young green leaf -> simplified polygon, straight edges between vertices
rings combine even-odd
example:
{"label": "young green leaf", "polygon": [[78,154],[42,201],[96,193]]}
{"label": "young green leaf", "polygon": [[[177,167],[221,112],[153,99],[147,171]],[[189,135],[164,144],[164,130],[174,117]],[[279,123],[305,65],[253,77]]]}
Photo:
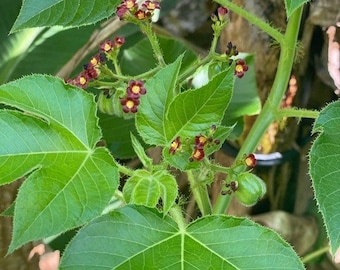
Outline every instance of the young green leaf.
{"label": "young green leaf", "polygon": [[285,0],[285,5],[287,18],[289,19],[293,12],[299,7],[310,1],[308,0]]}
{"label": "young green leaf", "polygon": [[101,20],[105,19],[114,14],[116,8],[120,1],[118,0],[109,0],[105,1],[97,0],[91,1],[69,0],[46,0],[37,2],[33,0],[23,1],[23,5],[17,19],[14,24],[11,31],[12,33],[23,29],[44,26],[54,26],[56,25],[76,27],[86,25],[93,24]]}
{"label": "young green leaf", "polygon": [[118,171],[108,151],[103,148],[96,148],[96,143],[100,140],[101,135],[96,114],[96,106],[93,96],[73,86],[65,85],[63,81],[52,76],[32,75],[10,83],[0,86],[0,103],[10,106],[5,110],[0,110],[0,184],[6,184],[24,176],[28,177],[19,190],[15,205],[13,237],[9,252],[14,250],[26,242],[57,234],[80,225],[100,214],[110,200],[118,184]]}
{"label": "young green leaf", "polygon": [[234,72],[232,68],[229,69],[217,75],[207,84],[198,89],[186,91],[176,96],[167,111],[167,124],[165,127],[166,140],[169,144],[178,136],[183,138],[196,136],[209,130],[212,125],[219,125],[223,117],[232,96],[232,92],[234,83]]}
{"label": "young green leaf", "polygon": [[178,194],[178,190],[177,183],[174,177],[165,171],[158,171],[154,173],[144,170],[136,170],[134,175],[129,178],[125,184],[123,190],[123,195],[126,202],[130,204],[136,204],[143,205],[149,207],[155,207],[159,203],[159,199],[162,198],[163,209],[163,213],[166,214],[172,206],[176,199]]}
{"label": "young green leaf", "polygon": [[309,167],[316,199],[326,227],[329,238],[332,251],[334,255],[336,251],[340,246],[340,218],[339,214],[340,202],[339,173],[340,169],[340,151],[339,138],[338,138],[340,131],[340,117],[339,113],[340,107],[340,102],[338,101],[328,105],[321,111],[319,116],[314,125],[313,132],[318,132],[320,133],[318,137],[314,142],[309,155]]}
{"label": "young green leaf", "polygon": [[220,215],[216,216],[208,216],[197,220],[186,227],[179,229],[176,223],[167,216],[163,217],[157,210],[134,206],[127,206],[96,219],[81,229],[66,249],[60,265],[60,270],[75,270],[84,269],[88,270],[103,269],[232,269],[256,269],[261,270],[268,269],[296,270],[304,268],[299,258],[292,248],[277,234],[269,229],[258,225],[248,219]]}
{"label": "young green leaf", "polygon": [[161,70],[152,78],[145,83],[145,88],[147,89],[147,93],[141,97],[141,103],[138,109],[138,112],[136,116],[136,127],[139,133],[145,142],[151,145],[166,145],[165,132],[165,126],[167,123],[166,116],[166,111],[170,103],[173,99],[175,95],[176,82],[181,63],[183,56],[179,56],[174,63],[170,64]]}

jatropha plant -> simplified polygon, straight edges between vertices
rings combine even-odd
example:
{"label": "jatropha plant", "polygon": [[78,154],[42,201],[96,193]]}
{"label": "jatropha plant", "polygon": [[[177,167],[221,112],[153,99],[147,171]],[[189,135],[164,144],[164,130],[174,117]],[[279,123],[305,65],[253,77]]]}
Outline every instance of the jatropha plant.
{"label": "jatropha plant", "polygon": [[[324,199],[327,190],[324,173],[336,173],[334,159],[326,166],[323,156],[332,154],[337,149],[320,149],[330,140],[326,132],[336,132],[329,128],[329,114],[335,114],[337,103],[330,104],[322,113],[294,108],[280,110],[280,103],[286,89],[296,53],[298,32],[304,1],[285,1],[288,24],[284,33],[228,0],[215,0],[221,5],[211,17],[213,36],[209,52],[203,57],[195,54],[188,48],[169,53],[164,44],[171,41],[157,35],[152,26],[159,18],[162,5],[159,1],[141,0],[108,1],[107,6],[102,3],[89,1],[81,2],[78,9],[65,8],[59,15],[61,5],[70,5],[66,0],[58,4],[40,8],[39,14],[30,14],[30,1],[24,2],[19,16],[13,27],[12,32],[31,27],[56,25],[79,26],[96,22],[86,11],[91,10],[97,14],[97,21],[114,14],[123,22],[136,25],[148,40],[141,45],[151,48],[155,63],[152,68],[143,69],[143,62],[131,61],[142,68],[138,74],[129,70],[134,67],[123,65],[128,57],[124,53],[128,37],[121,34],[104,41],[83,66],[82,71],[73,77],[61,79],[53,76],[33,74],[0,86],[0,142],[0,185],[8,184],[18,179],[24,179],[15,201],[5,214],[13,216],[13,233],[8,252],[12,252],[27,242],[54,237],[75,228],[77,232],[62,254],[59,269],[304,269],[304,265],[292,247],[273,231],[245,218],[226,215],[232,196],[248,207],[256,204],[266,194],[266,183],[252,172],[256,162],[255,149],[264,133],[272,122],[283,117],[318,117],[313,130],[322,132],[310,152],[310,164],[316,198],[324,218],[330,241],[331,250],[334,255],[340,244],[338,236],[340,220]],[[239,52],[236,45],[229,41],[224,52],[217,52],[216,48],[221,32],[228,23],[230,10],[242,16],[271,36],[281,46],[281,54],[273,87],[256,121],[243,144],[233,164],[229,167],[222,166],[212,157],[232,133],[238,119],[245,115],[257,113],[246,108],[236,117],[232,110],[233,100],[245,94],[255,95],[245,87],[239,87],[250,73],[254,73],[251,56]],[[143,165],[135,169],[129,168],[121,161],[127,157],[116,152],[117,144],[101,125],[103,119],[110,119],[116,133],[123,132],[134,154],[129,157],[137,156]],[[183,197],[179,192],[174,169],[185,173],[198,208],[199,218],[188,223],[184,218]],[[226,175],[219,196],[213,205],[207,190],[219,172]],[[162,149],[160,162],[155,162],[148,154],[148,149],[156,146]],[[337,192],[328,197],[336,202]],[[151,61],[142,55],[138,55],[144,61]],[[335,184],[335,176],[328,181]]]}

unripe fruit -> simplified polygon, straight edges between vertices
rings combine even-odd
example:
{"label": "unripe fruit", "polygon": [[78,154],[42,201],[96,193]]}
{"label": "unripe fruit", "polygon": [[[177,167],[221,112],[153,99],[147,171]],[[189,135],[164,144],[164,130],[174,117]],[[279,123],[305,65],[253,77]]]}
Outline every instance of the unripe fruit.
{"label": "unripe fruit", "polygon": [[244,172],[244,173],[239,174],[236,179],[237,183],[237,189],[234,193],[237,198],[240,202],[246,206],[251,206],[258,202],[264,195],[266,192],[266,188],[265,184],[262,179],[253,174],[248,172]]}
{"label": "unripe fruit", "polygon": [[97,104],[100,111],[105,114],[113,115],[114,113],[113,103],[112,100],[113,96],[108,93],[105,91],[101,91],[98,96],[97,100]]}

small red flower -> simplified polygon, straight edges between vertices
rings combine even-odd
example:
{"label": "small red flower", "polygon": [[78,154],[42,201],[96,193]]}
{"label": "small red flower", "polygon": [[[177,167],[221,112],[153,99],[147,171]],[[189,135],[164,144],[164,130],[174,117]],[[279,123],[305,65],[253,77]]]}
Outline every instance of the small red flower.
{"label": "small red flower", "polygon": [[94,67],[90,65],[88,65],[85,70],[87,74],[90,79],[97,79],[99,77],[100,73],[100,69],[96,67]]}
{"label": "small red flower", "polygon": [[175,154],[177,150],[179,150],[181,147],[181,143],[179,135],[177,138],[176,136],[176,139],[171,143],[169,151],[170,154]]}
{"label": "small red flower", "polygon": [[119,36],[115,37],[114,42],[114,46],[115,48],[119,48],[123,46],[125,42],[125,38],[123,37],[117,37]]}
{"label": "small red flower", "polygon": [[144,95],[146,92],[146,90],[144,86],[144,82],[141,80],[136,80],[138,81],[132,80],[131,80],[127,88],[127,96],[132,98],[137,99],[141,96],[139,95]]}
{"label": "small red flower", "polygon": [[208,138],[207,137],[203,135],[198,135],[200,136],[196,136],[195,139],[195,148],[199,149],[203,149],[206,144],[207,144],[208,140]]}
{"label": "small red flower", "polygon": [[227,17],[228,9],[224,7],[220,6],[217,10],[218,17],[221,22],[222,22],[226,21]]}
{"label": "small red flower", "polygon": [[103,53],[108,53],[112,51],[114,47],[114,45],[115,45],[113,41],[109,40],[106,40],[104,43],[100,44],[100,51],[105,52]]}
{"label": "small red flower", "polygon": [[241,59],[240,59],[236,62],[235,68],[235,72],[234,73],[238,78],[242,78],[243,77],[245,72],[248,70],[248,65],[247,67],[245,60]]}
{"label": "small red flower", "polygon": [[136,0],[126,0],[121,4],[125,4],[126,7],[130,10],[131,10],[138,7],[138,3],[137,5]]}
{"label": "small red flower", "polygon": [[117,7],[116,12],[117,17],[121,20],[125,18],[125,17],[129,11],[129,10],[126,5],[121,4],[121,5]]}
{"label": "small red flower", "polygon": [[123,111],[126,113],[131,112],[131,113],[135,113],[137,112],[137,108],[140,103],[139,99],[135,99],[130,97],[126,97],[122,99],[121,98],[120,102],[123,107]]}
{"label": "small red flower", "polygon": [[254,154],[249,154],[249,155],[245,157],[244,161],[247,166],[253,168],[256,166],[256,158]]}
{"label": "small red flower", "polygon": [[148,0],[146,1],[141,5],[145,8],[150,11],[154,11],[156,9],[160,9],[160,5],[158,1],[152,1]]}
{"label": "small red flower", "polygon": [[203,159],[205,155],[204,150],[202,149],[194,148],[194,152],[193,150],[190,160],[195,161],[193,160],[198,161],[199,161]]}
{"label": "small red flower", "polygon": [[103,54],[98,54],[94,56],[90,59],[90,60],[88,64],[88,66],[97,67],[98,67],[103,63],[105,62],[105,58]]}
{"label": "small red flower", "polygon": [[142,10],[140,10],[140,9],[136,11],[134,15],[138,20],[143,20],[147,18],[148,17],[149,17],[146,11]]}
{"label": "small red flower", "polygon": [[87,72],[85,71],[81,72],[75,79],[75,85],[81,88],[86,88],[88,85],[90,78]]}

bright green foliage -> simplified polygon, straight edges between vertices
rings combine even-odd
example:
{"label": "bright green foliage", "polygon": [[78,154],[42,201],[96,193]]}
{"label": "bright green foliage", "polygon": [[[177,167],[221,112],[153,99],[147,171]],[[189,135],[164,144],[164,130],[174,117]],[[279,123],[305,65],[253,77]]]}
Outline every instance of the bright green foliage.
{"label": "bright green foliage", "polygon": [[23,4],[22,8],[12,28],[11,32],[13,32],[27,28],[42,26],[53,26],[57,25],[66,26],[81,26],[95,23],[112,15],[115,11],[116,6],[119,4],[120,0],[105,0],[107,1],[99,0],[90,1],[72,0],[46,0],[42,1],[26,0]]}
{"label": "bright green foliage", "polygon": [[308,0],[285,0],[285,5],[287,18],[291,18],[290,17],[295,10],[299,7],[310,1]]}
{"label": "bright green foliage", "polygon": [[174,221],[168,217],[164,217],[154,209],[148,209],[143,207],[129,206],[110,213],[95,220],[79,231],[66,250],[60,268],[70,270],[75,269],[80,270],[103,269],[183,269],[249,269],[256,270],[273,269],[296,270],[304,268],[293,249],[273,231],[258,225],[247,219],[224,216],[209,216],[197,220],[186,227],[180,229]]}
{"label": "bright green foliage", "polygon": [[160,198],[162,199],[163,211],[165,215],[172,206],[176,199],[178,194],[178,190],[177,183],[174,177],[165,171],[158,171],[154,173],[144,170],[135,170],[134,175],[129,178],[124,186],[123,193],[125,201],[130,204],[135,204],[144,205],[148,207],[155,207],[158,203]]}
{"label": "bright green foliage", "polygon": [[19,191],[15,206],[13,239],[9,250],[12,251],[28,241],[60,233],[69,229],[80,225],[99,215],[110,200],[117,186],[118,180],[118,171],[109,153],[103,148],[96,148],[96,143],[100,140],[101,135],[96,114],[96,106],[92,95],[74,87],[65,84],[59,79],[50,76],[32,75],[7,84],[0,87],[0,103],[11,107],[0,111],[0,184],[6,184],[24,176],[28,177]]}
{"label": "bright green foliage", "polygon": [[224,115],[224,113],[231,99],[234,82],[234,73],[232,67],[227,70],[217,75],[207,84],[198,89],[186,91],[176,96],[176,97],[170,105],[167,114],[166,138],[169,143],[178,136],[189,137],[198,135],[202,132],[208,131],[212,125],[219,125]]}
{"label": "bright green foliage", "polygon": [[153,77],[146,82],[145,87],[147,90],[147,94],[141,97],[141,103],[136,118],[136,127],[145,142],[152,145],[158,145],[163,146],[167,144],[166,131],[167,120],[166,115],[170,103],[175,96],[176,90],[175,91],[176,82],[182,58],[180,56],[174,63],[167,66],[160,71]]}
{"label": "bright green foliage", "polygon": [[333,254],[340,246],[340,218],[339,214],[340,204],[340,190],[339,183],[340,161],[340,146],[339,142],[340,124],[340,102],[338,101],[330,104],[321,111],[319,116],[314,125],[313,132],[318,132],[320,133],[318,137],[314,142],[309,155],[310,159],[309,161],[310,173],[312,178],[315,195],[318,205],[323,217],[328,234]]}

